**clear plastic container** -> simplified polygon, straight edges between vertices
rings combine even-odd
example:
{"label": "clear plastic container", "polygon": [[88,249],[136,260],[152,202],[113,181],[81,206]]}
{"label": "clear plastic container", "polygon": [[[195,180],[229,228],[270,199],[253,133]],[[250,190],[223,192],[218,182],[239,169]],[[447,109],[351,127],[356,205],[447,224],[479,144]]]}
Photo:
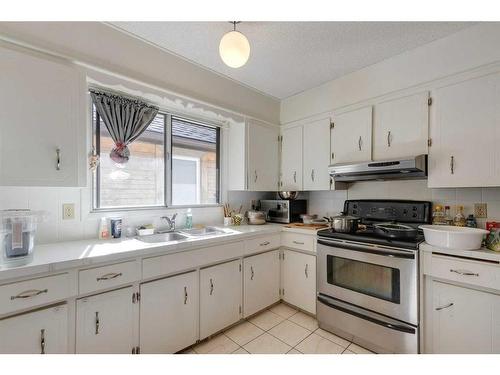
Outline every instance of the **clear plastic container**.
{"label": "clear plastic container", "polygon": [[45,213],[41,211],[21,210],[4,210],[0,212],[0,254],[1,252],[0,262],[6,267],[11,267],[18,266],[29,263],[32,260],[37,224],[45,218]]}

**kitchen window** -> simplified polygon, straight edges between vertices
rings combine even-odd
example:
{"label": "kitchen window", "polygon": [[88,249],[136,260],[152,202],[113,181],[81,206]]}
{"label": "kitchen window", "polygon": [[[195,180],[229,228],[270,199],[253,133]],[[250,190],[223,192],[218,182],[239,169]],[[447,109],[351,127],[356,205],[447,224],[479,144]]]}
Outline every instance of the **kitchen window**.
{"label": "kitchen window", "polygon": [[124,164],[116,164],[109,155],[114,143],[109,134],[104,123],[93,106],[92,116],[93,130],[93,143],[96,154],[100,156],[100,162],[94,173],[93,184],[93,210],[100,210],[159,208],[178,206],[217,205],[220,201],[220,128],[183,118],[160,111],[147,129],[133,142],[128,147],[130,151],[129,161]]}

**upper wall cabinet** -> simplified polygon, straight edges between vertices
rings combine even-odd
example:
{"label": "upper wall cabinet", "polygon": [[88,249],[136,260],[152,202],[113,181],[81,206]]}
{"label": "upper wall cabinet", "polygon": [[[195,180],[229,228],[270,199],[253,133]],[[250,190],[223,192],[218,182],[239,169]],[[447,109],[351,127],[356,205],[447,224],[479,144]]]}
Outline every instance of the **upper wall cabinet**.
{"label": "upper wall cabinet", "polygon": [[388,101],[375,105],[374,112],[373,135],[373,160],[381,160],[394,159],[414,156],[428,153],[429,103],[429,94],[428,91]]}
{"label": "upper wall cabinet", "polygon": [[276,191],[278,187],[279,165],[279,149],[278,145],[279,129],[268,126],[253,121],[249,123],[247,130],[248,138],[248,190],[253,191]]}
{"label": "upper wall cabinet", "polygon": [[429,154],[429,174],[428,185],[433,188],[444,187],[473,187],[500,186],[500,120],[500,73],[495,73],[437,89],[433,94],[435,104],[431,108],[431,121],[430,134],[432,141]]}
{"label": "upper wall cabinet", "polygon": [[85,124],[87,119],[85,77],[75,66],[64,62],[0,45],[0,69],[1,73],[0,84],[0,161],[0,185],[27,186],[84,186],[86,182],[86,164],[85,149],[86,139]]}
{"label": "upper wall cabinet", "polygon": [[281,190],[286,191],[291,191],[302,190],[303,184],[302,178],[303,162],[303,126],[295,126],[297,127],[287,128],[282,131],[281,151]]}
{"label": "upper wall cabinet", "polygon": [[305,125],[303,133],[303,189],[307,191],[318,190],[330,190],[330,180],[328,172],[328,167],[330,163],[330,118],[325,118]]}
{"label": "upper wall cabinet", "polygon": [[334,124],[331,133],[331,164],[337,164],[351,162],[362,162],[371,160],[372,126],[372,107],[371,106],[335,115],[333,119]]}

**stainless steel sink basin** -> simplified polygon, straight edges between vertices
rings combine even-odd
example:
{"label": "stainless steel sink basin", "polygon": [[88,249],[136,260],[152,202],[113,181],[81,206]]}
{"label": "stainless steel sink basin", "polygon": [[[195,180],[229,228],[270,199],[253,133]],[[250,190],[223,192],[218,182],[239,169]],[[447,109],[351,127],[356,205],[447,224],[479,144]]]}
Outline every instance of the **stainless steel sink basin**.
{"label": "stainless steel sink basin", "polygon": [[179,233],[175,232],[167,232],[169,233],[156,234],[144,236],[138,236],[137,239],[143,242],[150,243],[154,243],[169,242],[186,240],[188,237]]}
{"label": "stainless steel sink basin", "polygon": [[203,227],[205,228],[200,228],[186,229],[180,230],[180,233],[184,234],[188,236],[196,237],[209,236],[221,235],[227,233],[223,230],[217,229],[218,228],[208,227]]}

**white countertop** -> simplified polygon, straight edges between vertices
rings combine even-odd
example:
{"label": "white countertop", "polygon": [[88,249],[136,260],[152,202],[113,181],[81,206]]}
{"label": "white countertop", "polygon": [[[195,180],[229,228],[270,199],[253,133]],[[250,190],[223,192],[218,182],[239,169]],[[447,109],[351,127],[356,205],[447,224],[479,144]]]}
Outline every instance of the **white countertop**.
{"label": "white countertop", "polygon": [[191,249],[214,245],[220,243],[236,241],[258,235],[269,233],[278,233],[284,230],[303,234],[316,235],[317,230],[290,228],[285,228],[280,224],[268,223],[264,225],[247,225],[227,227],[215,226],[216,228],[226,231],[226,234],[209,237],[190,238],[186,240],[154,243],[146,243],[134,237],[108,240],[100,240],[96,239],[37,245],[34,250],[34,257],[31,263],[21,266],[9,268],[0,265],[0,281],[15,278],[25,277],[36,274],[52,272],[107,262],[138,257],[151,256],[186,251]]}
{"label": "white countertop", "polygon": [[425,252],[446,254],[451,255],[484,260],[489,260],[496,261],[500,262],[500,252],[496,252],[483,247],[483,248],[476,250],[454,250],[434,247],[424,242],[420,245],[419,249]]}

